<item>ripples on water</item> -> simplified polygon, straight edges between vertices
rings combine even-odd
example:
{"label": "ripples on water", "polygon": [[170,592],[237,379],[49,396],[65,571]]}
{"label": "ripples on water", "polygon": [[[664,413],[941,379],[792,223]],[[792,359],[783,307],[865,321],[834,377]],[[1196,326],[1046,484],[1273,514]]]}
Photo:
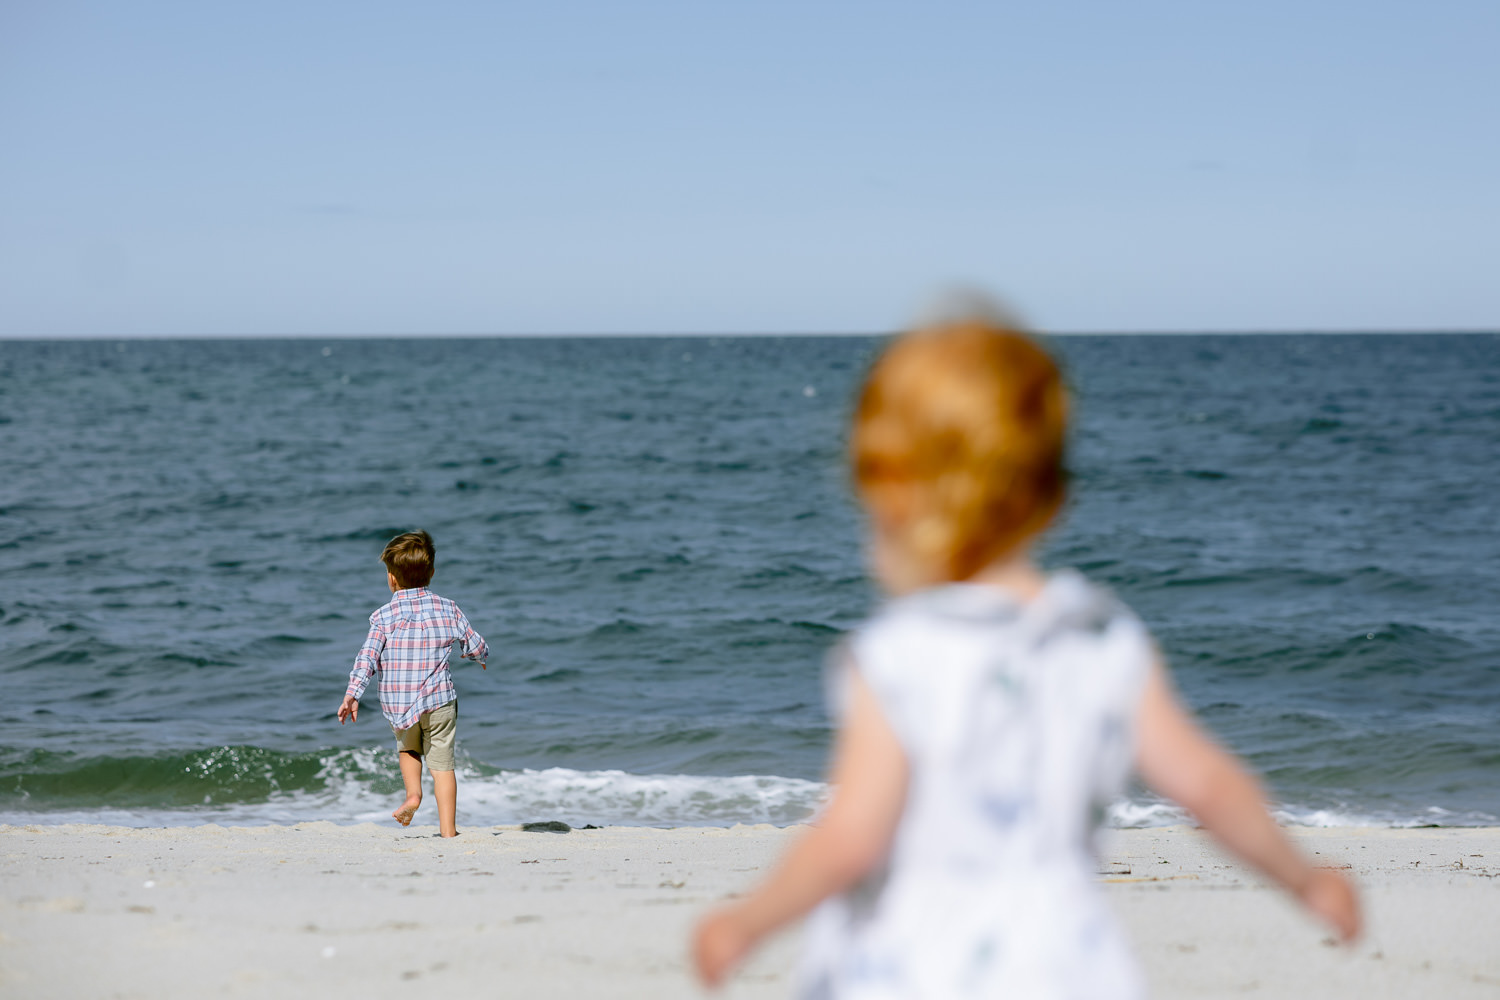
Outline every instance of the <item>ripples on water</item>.
{"label": "ripples on water", "polygon": [[[359,724],[339,728],[332,715],[369,612],[387,598],[378,550],[396,531],[425,526],[439,543],[438,591],[459,601],[497,652],[487,673],[459,664],[465,807],[477,821],[682,822],[795,821],[815,805],[828,738],[818,671],[824,649],[871,605],[840,463],[843,420],[873,339],[659,339],[0,343],[0,670],[9,696],[0,707],[0,819],[105,816],[142,822],[381,817],[400,784],[373,696]],[[1478,336],[1072,338],[1057,342],[1078,396],[1074,500],[1045,554],[1114,586],[1151,624],[1205,722],[1264,772],[1293,820],[1500,822],[1499,543],[1491,525],[1500,469],[1500,337]],[[1145,796],[1117,812],[1117,822],[1154,822],[1164,814]]]}

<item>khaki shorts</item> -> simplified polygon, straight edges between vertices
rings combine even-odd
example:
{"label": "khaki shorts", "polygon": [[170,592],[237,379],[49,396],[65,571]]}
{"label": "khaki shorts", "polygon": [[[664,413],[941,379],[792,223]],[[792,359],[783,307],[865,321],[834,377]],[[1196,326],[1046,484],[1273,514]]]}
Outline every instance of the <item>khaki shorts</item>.
{"label": "khaki shorts", "polygon": [[402,730],[393,730],[397,739],[398,751],[411,753],[423,757],[430,771],[453,771],[455,767],[455,740],[457,705],[456,700],[423,713],[414,725]]}

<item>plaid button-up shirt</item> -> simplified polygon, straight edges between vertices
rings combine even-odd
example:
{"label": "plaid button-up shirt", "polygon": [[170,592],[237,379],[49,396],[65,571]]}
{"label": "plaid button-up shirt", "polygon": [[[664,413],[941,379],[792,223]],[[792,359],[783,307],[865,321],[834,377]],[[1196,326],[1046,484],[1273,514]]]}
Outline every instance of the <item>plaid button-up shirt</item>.
{"label": "plaid button-up shirt", "polygon": [[395,591],[391,601],[370,615],[370,630],[351,671],[347,694],[358,701],[377,669],[380,673],[379,691],[383,713],[395,729],[410,728],[424,712],[456,700],[457,694],[449,667],[451,648],[458,643],[463,656],[485,664],[489,651],[484,639],[476,632],[455,603],[422,587]]}

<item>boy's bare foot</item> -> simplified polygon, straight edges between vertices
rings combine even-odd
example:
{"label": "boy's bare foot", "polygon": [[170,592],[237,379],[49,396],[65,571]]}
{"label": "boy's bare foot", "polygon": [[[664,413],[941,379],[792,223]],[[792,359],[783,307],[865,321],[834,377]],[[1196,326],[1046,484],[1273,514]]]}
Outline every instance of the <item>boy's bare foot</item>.
{"label": "boy's bare foot", "polygon": [[421,803],[421,796],[409,796],[401,806],[391,814],[401,826],[408,826]]}

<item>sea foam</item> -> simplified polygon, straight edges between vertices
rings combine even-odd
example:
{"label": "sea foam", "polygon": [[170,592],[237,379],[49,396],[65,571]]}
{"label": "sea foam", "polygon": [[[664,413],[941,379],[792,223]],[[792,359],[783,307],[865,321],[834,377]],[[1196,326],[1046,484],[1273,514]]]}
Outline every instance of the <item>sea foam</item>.
{"label": "sea foam", "polygon": [[[537,821],[562,821],[574,827],[615,825],[661,827],[767,824],[786,826],[814,820],[832,792],[827,783],[772,775],[734,775],[636,774],[620,770],[526,769],[493,771],[466,761],[459,764],[460,826],[505,826]],[[48,809],[11,808],[0,810],[0,824],[90,823],[139,827],[217,824],[228,825],[281,825],[320,820],[342,824],[391,822],[390,811],[400,797],[389,754],[364,749],[327,752],[315,786],[276,791],[255,801],[205,801],[193,806]],[[1313,827],[1500,826],[1500,818],[1481,812],[1457,813],[1434,806],[1422,811],[1378,813],[1366,810],[1277,803],[1272,812],[1283,825]],[[1173,803],[1145,794],[1113,802],[1104,819],[1109,828],[1136,829],[1195,823],[1190,815]],[[416,820],[417,825],[434,825],[436,818],[430,789]]]}

